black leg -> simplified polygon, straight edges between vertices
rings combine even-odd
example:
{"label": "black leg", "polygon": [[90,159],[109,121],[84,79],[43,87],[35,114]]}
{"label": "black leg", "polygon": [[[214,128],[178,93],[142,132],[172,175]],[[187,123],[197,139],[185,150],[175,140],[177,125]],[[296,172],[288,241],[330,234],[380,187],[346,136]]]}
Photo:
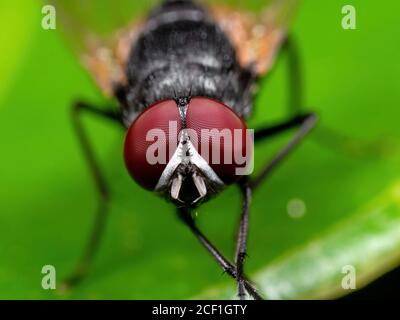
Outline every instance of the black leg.
{"label": "black leg", "polygon": [[255,129],[254,136],[254,138],[255,142],[259,142],[265,138],[270,138],[283,132],[298,126],[302,125],[306,119],[313,115],[312,113],[308,113],[306,114],[302,114],[296,115],[288,120],[282,122],[275,125],[265,127],[257,129]]}
{"label": "black leg", "polygon": [[[198,228],[195,223],[191,215],[190,211],[184,208],[178,208],[178,215],[185,224],[192,232],[206,249],[214,258],[217,262],[223,269],[223,270],[233,278],[238,280],[238,273],[236,267],[223,256],[218,250],[202,233]],[[262,298],[258,293],[255,288],[246,277],[245,275],[242,275],[242,281],[243,285],[247,291],[253,298],[257,300],[261,300]]]}
{"label": "black leg", "polygon": [[238,229],[237,234],[236,249],[235,256],[235,260],[237,271],[238,293],[239,298],[242,300],[245,298],[245,289],[243,277],[244,271],[244,261],[246,257],[247,241],[248,236],[249,214],[251,199],[251,195],[252,191],[245,178],[243,181],[239,183],[240,188],[243,195],[243,205]]}
{"label": "black leg", "polygon": [[289,154],[310,131],[315,125],[317,120],[317,116],[313,113],[311,113],[304,116],[296,116],[292,119],[288,121],[278,125],[272,127],[261,129],[255,132],[255,141],[259,141],[264,138],[266,138],[283,131],[293,127],[299,126],[299,129],[288,143],[271,159],[257,176],[251,178],[250,185],[253,189],[257,187],[282,160]]}
{"label": "black leg", "polygon": [[240,181],[239,184],[243,197],[243,204],[237,236],[235,259],[237,272],[236,277],[238,284],[238,295],[240,299],[245,299],[245,281],[243,276],[244,272],[244,262],[246,255],[250,207],[252,191],[272,170],[302,139],[312,128],[315,124],[316,120],[316,116],[313,114],[307,114],[305,115],[298,115],[287,121],[274,126],[268,127],[255,131],[255,142],[259,141],[267,137],[271,137],[277,134],[294,127],[300,126],[299,130],[289,143],[283,148],[278,153],[266,166],[258,176],[249,182],[246,178]]}
{"label": "black leg", "polygon": [[74,285],[81,281],[85,276],[87,274],[100,242],[106,222],[108,208],[109,194],[108,187],[97,161],[81,121],[81,112],[86,111],[99,116],[121,123],[119,114],[113,111],[103,110],[88,104],[78,102],[73,106],[72,113],[72,119],[75,131],[76,131],[84,156],[88,164],[91,173],[94,179],[95,184],[100,196],[94,223],[89,239],[83,254],[72,274],[66,278],[63,284],[64,287],[69,287]]}

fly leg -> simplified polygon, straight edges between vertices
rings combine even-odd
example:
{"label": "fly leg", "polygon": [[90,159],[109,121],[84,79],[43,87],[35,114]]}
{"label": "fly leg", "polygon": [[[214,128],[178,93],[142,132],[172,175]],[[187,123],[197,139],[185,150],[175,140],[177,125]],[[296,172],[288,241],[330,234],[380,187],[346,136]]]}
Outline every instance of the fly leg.
{"label": "fly leg", "polygon": [[[238,272],[236,267],[222,255],[219,251],[203,234],[196,225],[194,220],[191,215],[190,211],[184,208],[180,208],[178,211],[178,215],[185,225],[189,227],[192,232],[205,248],[213,257],[228,275],[237,280],[238,280]],[[257,300],[261,300],[262,298],[253,285],[246,277],[246,276],[242,274],[242,278],[241,280],[242,284],[246,290],[253,298]]]}
{"label": "fly leg", "polygon": [[101,238],[104,231],[108,213],[108,204],[110,196],[108,187],[100,168],[83,125],[81,115],[83,111],[111,120],[117,122],[121,123],[120,116],[117,112],[109,110],[103,110],[99,108],[82,102],[77,102],[72,109],[72,122],[82,149],[83,154],[86,160],[95,183],[97,191],[99,192],[99,200],[91,233],[82,256],[73,272],[64,280],[63,284],[64,288],[68,288],[77,284],[86,276],[92,263],[94,257],[98,249]]}
{"label": "fly leg", "polygon": [[235,260],[237,271],[238,292],[238,296],[241,300],[245,299],[245,287],[243,275],[244,273],[244,261],[246,257],[249,219],[249,214],[251,199],[252,191],[246,179],[245,179],[238,183],[243,197],[243,203],[237,235],[235,256]]}
{"label": "fly leg", "polygon": [[259,174],[252,178],[249,182],[250,187],[254,189],[260,184],[281,161],[286,158],[289,153],[297,146],[316,124],[318,118],[313,112],[308,114],[296,116],[289,120],[280,124],[271,127],[267,127],[259,130],[256,130],[254,136],[255,142],[282,132],[291,128],[298,127],[297,131],[289,142],[277,152],[277,154],[269,161],[266,164]]}
{"label": "fly leg", "polygon": [[315,125],[317,118],[314,113],[302,115],[296,116],[289,120],[280,124],[255,131],[255,140],[256,142],[266,137],[270,137],[277,134],[294,127],[299,126],[299,129],[289,143],[282,148],[266,165],[262,171],[255,177],[250,180],[246,179],[242,179],[239,183],[243,197],[243,205],[237,235],[235,259],[237,271],[236,277],[238,284],[238,295],[240,299],[245,299],[245,288],[243,274],[244,262],[246,255],[248,231],[250,203],[251,201],[252,189],[257,187],[269,174],[275,167],[279,163],[287,156],[290,152],[306,135]]}

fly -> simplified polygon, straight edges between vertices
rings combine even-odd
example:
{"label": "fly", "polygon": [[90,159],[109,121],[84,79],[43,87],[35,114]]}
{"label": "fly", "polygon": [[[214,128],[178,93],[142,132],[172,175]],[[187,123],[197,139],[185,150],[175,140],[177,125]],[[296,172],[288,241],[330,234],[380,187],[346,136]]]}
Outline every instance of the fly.
{"label": "fly", "polygon": [[[236,281],[239,299],[244,299],[248,295],[255,299],[263,299],[256,287],[244,273],[244,266],[247,249],[248,225],[252,193],[271,172],[312,129],[317,119],[315,113],[302,113],[299,63],[294,44],[287,34],[288,25],[298,2],[294,0],[272,0],[258,15],[226,6],[205,5],[189,0],[167,0],[155,7],[146,19],[136,21],[118,32],[116,37],[105,45],[92,40],[85,48],[84,62],[105,94],[117,97],[118,108],[103,109],[85,102],[77,102],[73,109],[73,122],[101,198],[94,229],[85,252],[75,271],[66,281],[66,285],[75,285],[87,274],[104,229],[107,213],[106,205],[109,200],[109,189],[95,157],[80,119],[81,112],[88,112],[120,124],[125,128],[124,157],[126,167],[133,180],[144,188],[160,195],[175,205],[178,217],[190,230],[225,272]],[[194,209],[221,192],[230,184],[238,185],[243,202],[237,233],[236,250],[233,262],[226,258],[207,238],[196,225]],[[254,137],[247,128],[246,120],[251,116],[257,81],[271,70],[279,51],[286,51],[290,61],[289,102],[291,116],[284,122],[254,130]],[[267,162],[258,174],[250,174],[254,144],[292,128],[298,128],[291,140]],[[64,14],[65,25],[72,29],[68,14]],[[56,9],[59,1],[54,1]]]}

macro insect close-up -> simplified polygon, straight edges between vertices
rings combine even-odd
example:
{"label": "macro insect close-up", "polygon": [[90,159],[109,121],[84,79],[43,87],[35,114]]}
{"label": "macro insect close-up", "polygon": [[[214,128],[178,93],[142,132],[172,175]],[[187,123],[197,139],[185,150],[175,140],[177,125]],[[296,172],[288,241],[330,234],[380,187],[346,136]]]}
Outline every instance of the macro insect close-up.
{"label": "macro insect close-up", "polygon": [[[8,55],[4,52],[4,85],[0,86],[1,130],[11,141],[3,143],[1,206],[3,256],[0,268],[0,299],[25,299],[331,299],[340,297],[377,296],[373,281],[399,267],[400,225],[399,142],[399,116],[398,67],[385,60],[400,48],[366,12],[374,7],[357,0],[347,6],[335,0],[326,4],[295,0],[208,1],[204,0],[110,1],[37,1],[18,8],[12,4],[5,5],[3,25],[19,16]],[[395,26],[395,19],[381,12],[388,26]]]}

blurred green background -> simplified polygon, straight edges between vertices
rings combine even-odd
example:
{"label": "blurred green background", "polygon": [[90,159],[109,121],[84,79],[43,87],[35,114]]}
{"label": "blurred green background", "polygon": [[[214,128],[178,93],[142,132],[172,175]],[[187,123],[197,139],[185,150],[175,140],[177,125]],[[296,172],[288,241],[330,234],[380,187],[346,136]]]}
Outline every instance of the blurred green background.
{"label": "blurred green background", "polygon": [[[234,283],[219,268],[190,233],[175,217],[173,208],[163,200],[141,189],[130,180],[123,166],[122,157],[123,132],[108,123],[86,117],[86,122],[112,191],[110,221],[92,272],[85,282],[71,291],[43,290],[41,284],[43,266],[48,264],[56,266],[58,282],[70,272],[80,256],[94,218],[97,196],[70,122],[70,105],[77,98],[104,105],[104,99],[71,50],[58,30],[42,30],[41,3],[29,0],[0,2],[0,137],[1,145],[0,168],[0,299],[38,299],[49,298],[78,299],[225,298],[234,296]],[[292,29],[301,52],[306,105],[321,116],[319,126],[310,136],[253,196],[247,271],[268,298],[334,298],[351,292],[341,288],[343,265],[354,265],[359,288],[400,264],[400,126],[400,65],[398,61],[400,44],[398,32],[400,4],[394,1],[309,1],[302,2]],[[234,233],[240,205],[238,189],[230,187],[216,199],[199,208],[198,224],[226,255],[232,256]],[[281,57],[271,78],[261,82],[251,125],[265,124],[284,117],[287,95],[285,58]],[[258,146],[256,150],[256,168],[289,138],[289,134]],[[346,4],[353,4],[357,11],[357,30],[341,29],[341,7]],[[292,199],[302,199],[307,207],[304,216],[295,219],[288,215],[287,204]]]}

